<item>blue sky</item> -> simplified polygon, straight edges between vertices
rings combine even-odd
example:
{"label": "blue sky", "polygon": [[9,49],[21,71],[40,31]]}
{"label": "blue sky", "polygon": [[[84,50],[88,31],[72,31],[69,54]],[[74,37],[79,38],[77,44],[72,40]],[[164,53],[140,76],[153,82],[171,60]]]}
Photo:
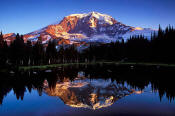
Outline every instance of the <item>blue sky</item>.
{"label": "blue sky", "polygon": [[127,25],[138,27],[154,28],[158,28],[159,23],[164,27],[170,24],[175,26],[175,0],[0,0],[0,29],[4,33],[8,33],[13,32],[23,34],[39,29],[57,21],[59,21],[65,16],[70,14],[81,13],[87,13],[93,11],[108,14],[115,18],[117,20]]}

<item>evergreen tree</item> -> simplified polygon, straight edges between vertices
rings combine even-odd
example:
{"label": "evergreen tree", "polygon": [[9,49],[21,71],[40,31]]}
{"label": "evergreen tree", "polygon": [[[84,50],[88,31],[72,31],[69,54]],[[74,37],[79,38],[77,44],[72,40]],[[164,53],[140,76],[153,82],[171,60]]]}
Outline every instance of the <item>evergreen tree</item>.
{"label": "evergreen tree", "polygon": [[33,56],[32,52],[33,54],[33,47],[31,41],[27,41],[27,43],[25,48],[25,52],[26,56],[25,54],[25,59],[24,62],[25,60],[24,64],[27,65],[32,65]]}
{"label": "evergreen tree", "polygon": [[41,35],[38,39],[37,43],[33,46],[33,64],[36,65],[40,65],[44,63],[45,53],[43,45],[41,39],[42,39]]}
{"label": "evergreen tree", "polygon": [[58,54],[59,60],[60,58],[60,63],[65,63],[65,51],[63,46],[64,45],[60,46]]}
{"label": "evergreen tree", "polygon": [[25,46],[23,38],[23,35],[20,36],[18,33],[16,36],[16,39],[11,43],[10,48],[10,52],[11,50],[10,55],[10,59],[13,64],[19,65],[23,65],[24,64],[25,50]]}
{"label": "evergreen tree", "polygon": [[56,47],[56,43],[53,41],[49,41],[48,45],[46,49],[46,59],[49,65],[51,63],[56,63],[58,57],[57,53],[58,54]]}
{"label": "evergreen tree", "polygon": [[0,66],[4,66],[8,60],[8,49],[7,42],[4,40],[2,32],[0,34]]}

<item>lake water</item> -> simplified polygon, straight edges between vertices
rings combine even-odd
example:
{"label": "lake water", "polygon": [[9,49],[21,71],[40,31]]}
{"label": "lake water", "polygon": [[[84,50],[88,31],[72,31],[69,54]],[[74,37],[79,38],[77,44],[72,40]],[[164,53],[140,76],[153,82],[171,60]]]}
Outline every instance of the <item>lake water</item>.
{"label": "lake water", "polygon": [[133,66],[129,65],[89,65],[83,66],[78,65],[74,66],[60,67],[52,69],[23,71],[16,71],[8,73],[2,73],[0,80],[0,116],[83,116],[119,116],[163,116],[175,116],[175,100],[174,102],[175,90],[174,81],[173,79],[175,75],[175,68],[171,68],[156,66],[141,66],[137,65]]}

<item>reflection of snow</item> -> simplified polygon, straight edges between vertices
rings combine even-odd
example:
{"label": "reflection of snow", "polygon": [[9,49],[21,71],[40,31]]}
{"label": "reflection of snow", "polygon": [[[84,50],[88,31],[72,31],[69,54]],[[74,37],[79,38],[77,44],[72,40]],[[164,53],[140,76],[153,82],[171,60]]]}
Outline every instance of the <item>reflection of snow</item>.
{"label": "reflection of snow", "polygon": [[61,89],[67,89],[71,87],[72,88],[78,88],[85,87],[88,83],[85,82],[81,83],[75,83],[69,82],[65,82],[63,83],[57,84],[57,87]]}
{"label": "reflection of snow", "polygon": [[73,82],[66,80],[66,82],[59,82],[56,84],[56,88],[53,90],[51,90],[47,87],[45,87],[45,90],[48,95],[53,96],[57,96],[63,100],[65,104],[66,104],[72,107],[80,107],[92,109],[97,109],[110,106],[117,100],[134,92],[134,90],[129,89],[123,85],[119,84],[118,85],[116,81],[112,82],[111,78],[106,80],[102,79],[91,79],[83,78],[80,76],[84,76],[84,74],[83,72],[79,72],[79,75],[80,77],[77,77],[76,80],[72,81]]}
{"label": "reflection of snow", "polygon": [[81,72],[78,72],[78,78],[86,76],[85,75],[85,74],[82,70]]}

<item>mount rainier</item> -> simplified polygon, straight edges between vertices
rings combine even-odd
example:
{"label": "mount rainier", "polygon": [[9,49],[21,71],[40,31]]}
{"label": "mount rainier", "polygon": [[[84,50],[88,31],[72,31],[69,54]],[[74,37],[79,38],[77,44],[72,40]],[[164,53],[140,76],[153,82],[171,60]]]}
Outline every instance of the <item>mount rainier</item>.
{"label": "mount rainier", "polygon": [[[39,30],[34,31],[30,33],[25,34],[24,37],[24,41],[27,42],[28,40],[34,43],[37,41],[40,35],[42,39],[42,43],[45,44],[51,39],[53,39],[57,41],[58,45],[61,44],[74,44],[78,46],[83,45],[85,45],[90,42],[107,43],[114,42],[118,40],[124,39],[126,41],[130,36],[135,35],[143,35],[149,38],[150,38],[151,35],[155,30],[148,28],[144,28],[128,26],[120,22],[119,22],[112,17],[108,15],[99,13],[97,12],[89,12],[91,13],[83,14],[72,14],[63,18],[59,23],[52,24],[45,27]],[[9,43],[15,39],[15,35],[16,34],[13,33],[9,34],[5,34],[4,37]]]}

